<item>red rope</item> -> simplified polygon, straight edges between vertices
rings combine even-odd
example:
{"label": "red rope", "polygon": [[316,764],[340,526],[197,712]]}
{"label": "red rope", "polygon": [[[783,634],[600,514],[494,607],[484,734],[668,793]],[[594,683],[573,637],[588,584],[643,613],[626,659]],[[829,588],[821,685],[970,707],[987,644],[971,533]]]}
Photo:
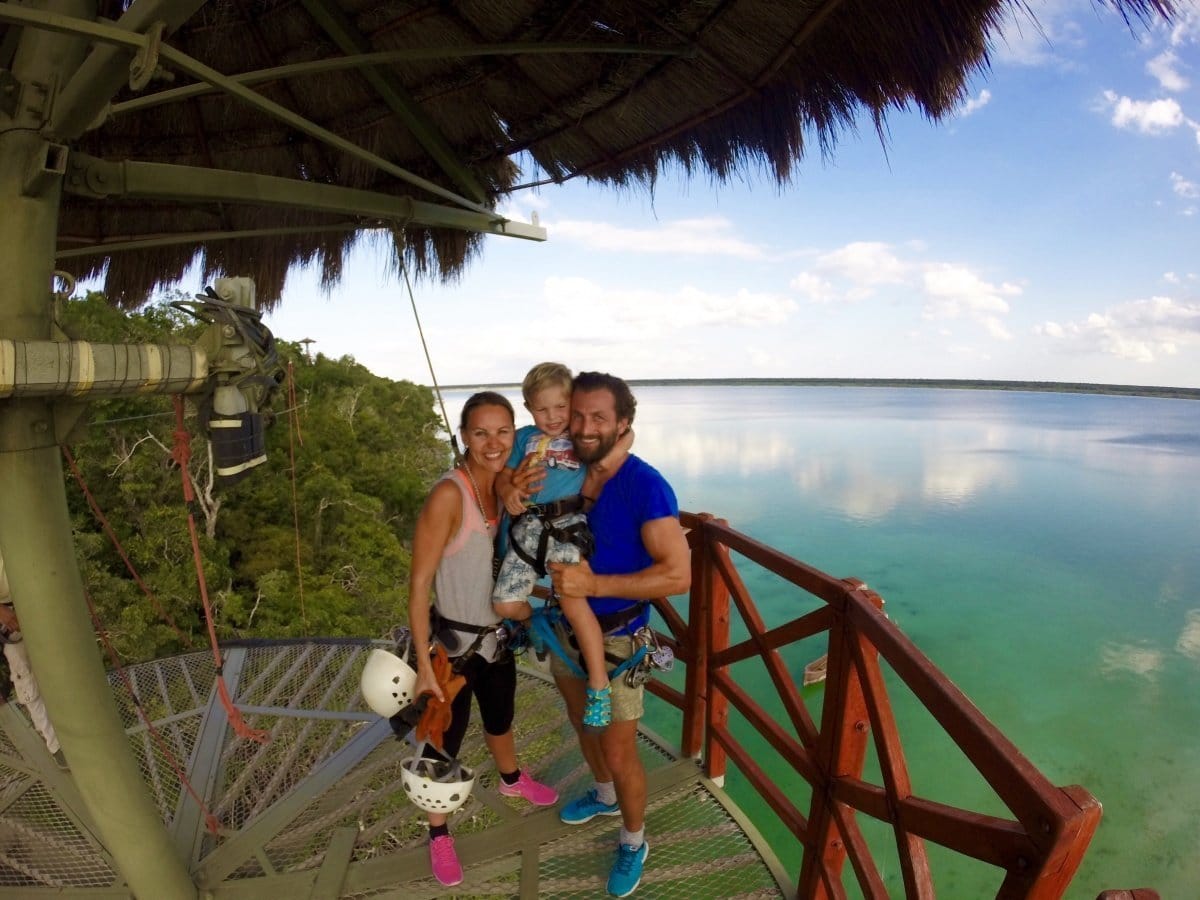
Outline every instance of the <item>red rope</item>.
{"label": "red rope", "polygon": [[92,494],[70,450],[65,444],[61,448],[70,469],[95,517],[108,536],[113,546],[121,557],[135,581],[149,599],[159,616],[167,622],[187,648],[193,648],[194,644],[190,637],[182,631],[151,590],[143,581]]}
{"label": "red rope", "polygon": [[243,719],[240,712],[233,703],[224,682],[222,670],[223,663],[216,634],[214,619],[208,595],[201,552],[193,514],[190,505],[195,497],[190,480],[187,464],[190,459],[190,436],[184,425],[183,399],[181,395],[173,395],[176,415],[175,442],[172,455],[180,467],[185,501],[188,505],[188,528],[191,539],[197,578],[213,655],[219,695],[232,727],[239,736],[266,744],[271,738],[266,730],[251,728]]}
{"label": "red rope", "polygon": [[189,781],[182,767],[144,709],[132,683],[101,621],[89,592],[85,589],[84,594],[92,619],[94,627],[101,639],[113,664],[114,670],[123,682],[134,704],[139,716],[181,783],[199,806],[204,815],[207,830],[215,836],[219,833],[219,821]]}
{"label": "red rope", "polygon": [[298,594],[303,631],[307,637],[308,631],[305,604],[298,505],[296,458],[293,434],[294,429],[295,438],[302,445],[296,399],[293,362],[289,361],[287,371],[289,402],[289,446],[291,479],[292,509],[293,513]]}

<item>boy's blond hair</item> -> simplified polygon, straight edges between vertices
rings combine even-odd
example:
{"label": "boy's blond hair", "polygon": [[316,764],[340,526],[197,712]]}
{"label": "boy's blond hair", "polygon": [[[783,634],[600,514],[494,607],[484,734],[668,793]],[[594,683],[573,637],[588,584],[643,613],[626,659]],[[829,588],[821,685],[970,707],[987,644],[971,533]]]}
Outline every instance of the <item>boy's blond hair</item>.
{"label": "boy's blond hair", "polygon": [[522,383],[522,393],[526,406],[531,402],[534,394],[552,385],[561,385],[569,394],[574,380],[570,369],[561,363],[551,362],[543,362],[530,369]]}

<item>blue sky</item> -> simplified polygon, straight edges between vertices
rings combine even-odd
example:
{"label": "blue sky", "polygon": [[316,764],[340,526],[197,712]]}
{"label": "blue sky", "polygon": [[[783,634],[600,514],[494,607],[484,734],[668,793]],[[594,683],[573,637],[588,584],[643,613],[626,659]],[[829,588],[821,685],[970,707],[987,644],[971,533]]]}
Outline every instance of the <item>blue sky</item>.
{"label": "blue sky", "polygon": [[[1132,28],[1108,10],[1085,2],[1032,2],[1039,24],[1015,20],[996,45],[990,71],[975,79],[958,114],[936,125],[914,111],[892,113],[883,145],[867,119],[823,160],[815,142],[790,184],[779,190],[762,171],[723,185],[665,176],[652,196],[580,181],[513,195],[505,210],[525,222],[534,211],[551,236],[545,244],[493,237],[457,283],[414,283],[415,297],[439,383],[517,382],[534,362],[554,358],[578,370],[596,368],[629,377],[878,377],[1042,380],[1180,386],[1200,386],[1200,8],[1184,0],[1175,27]],[[282,339],[314,338],[313,352],[353,356],[379,375],[431,383],[403,282],[390,272],[388,256],[363,244],[340,287],[323,296],[312,273],[295,272],[269,324]]]}

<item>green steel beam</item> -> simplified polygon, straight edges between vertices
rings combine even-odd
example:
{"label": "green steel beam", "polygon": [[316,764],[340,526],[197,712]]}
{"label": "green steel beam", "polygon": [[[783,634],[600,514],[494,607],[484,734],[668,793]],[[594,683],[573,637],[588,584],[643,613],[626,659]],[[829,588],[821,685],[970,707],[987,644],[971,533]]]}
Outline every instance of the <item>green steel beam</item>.
{"label": "green steel beam", "polygon": [[196,875],[200,884],[211,889],[227,877],[255,853],[256,848],[263,846],[285,829],[314,800],[333,786],[341,777],[364,759],[382,742],[392,737],[391,726],[386,719],[378,718],[372,724],[360,730],[340,749],[311,772],[286,796],[272,805],[261,815],[246,825],[236,834],[229,837],[197,866]]}
{"label": "green steel beam", "polygon": [[[71,155],[63,187],[67,192],[98,198],[113,196],[177,200],[187,202],[224,202],[286,207],[390,221],[510,236],[540,241],[546,239],[546,230],[537,225],[508,221],[490,209],[480,212],[450,207],[381,193],[260,174],[136,161],[110,162],[79,154]],[[363,227],[371,227],[378,223],[374,220]]]}
{"label": "green steel beam", "polygon": [[341,895],[341,888],[351,861],[359,829],[351,827],[342,827],[334,830],[308,900],[337,900]]}
{"label": "green steel beam", "polygon": [[[181,71],[222,91],[267,115],[312,138],[335,148],[403,181],[469,210],[486,214],[494,214],[487,206],[475,202],[411,172],[320,126],[240,84],[234,79],[161,42],[156,48],[159,59]],[[104,25],[80,18],[47,13],[9,3],[0,3],[0,22],[20,23],[51,32],[86,36],[95,41],[112,44],[138,52],[147,46],[148,38],[113,26]],[[47,128],[47,134],[54,135],[53,129]]]}
{"label": "green steel beam", "polygon": [[[348,55],[295,63],[230,75],[231,80],[243,85],[251,85],[331,72],[391,65],[411,61],[501,56],[577,55],[646,55],[687,58],[696,56],[695,49],[687,46],[659,47],[625,44],[601,44],[578,42],[514,42],[465,46],[413,48]],[[109,112],[113,115],[133,112],[218,92],[220,88],[201,82],[163,90],[114,104]]]}
{"label": "green steel beam", "polygon": [[41,783],[54,798],[59,810],[92,845],[92,849],[104,858],[107,864],[116,870],[111,857],[100,844],[97,835],[97,829],[70,774],[62,769],[49,752],[43,738],[30,724],[15,702],[0,703],[0,729],[20,754],[23,762],[37,770],[37,776]]}
{"label": "green steel beam", "polygon": [[[323,226],[294,226],[274,228],[250,229],[235,231],[210,231],[169,234],[120,240],[110,240],[88,243],[78,248],[58,251],[55,255],[55,261],[84,257],[183,244],[197,244],[225,240],[333,232],[344,232],[365,230],[369,227],[356,222]],[[60,242],[70,239],[59,235]]]}
{"label": "green steel beam", "polygon": [[[365,68],[359,71],[362,76],[419,142],[428,154],[468,197],[482,204],[488,199],[486,193],[475,176],[458,157],[440,130],[414,100],[397,77],[391,71],[377,68]],[[363,54],[370,51],[370,44],[341,9],[326,0],[301,0],[302,5],[342,51],[347,54]]]}
{"label": "green steel beam", "polygon": [[[77,138],[103,115],[105,108],[122,87],[130,81],[130,59],[128,53],[111,44],[97,43],[88,57],[64,86],[55,104],[46,133],[60,140],[69,141]],[[157,22],[164,22],[167,34],[176,30],[204,5],[205,0],[136,0],[113,26],[139,37]]]}
{"label": "green steel beam", "polygon": [[[84,597],[67,507],[61,457],[56,438],[56,408],[40,398],[0,400],[0,546],[33,670],[85,806],[130,893],[155,900],[195,900],[196,888],[168,836],[131,752],[95,640]],[[38,131],[55,98],[53,86],[67,83],[88,54],[88,43],[75,35],[25,28],[14,55],[11,73],[18,84],[49,86],[43,109],[32,109],[26,101],[0,113],[0,268],[6,283],[0,295],[0,336],[13,340],[46,341],[53,337],[51,291],[61,179],[42,179],[36,191],[27,192],[29,172],[44,163],[47,144]],[[27,10],[67,21],[86,21],[96,16],[95,0],[36,0]]]}
{"label": "green steel beam", "polygon": [[[221,768],[222,752],[228,725],[228,717],[214,681],[188,766],[188,780],[205,803],[212,803]],[[184,791],[181,796],[172,825],[175,844],[193,866],[201,857],[207,837],[205,810],[191,793]],[[247,651],[239,648],[226,651],[222,670],[231,698],[236,695]]]}

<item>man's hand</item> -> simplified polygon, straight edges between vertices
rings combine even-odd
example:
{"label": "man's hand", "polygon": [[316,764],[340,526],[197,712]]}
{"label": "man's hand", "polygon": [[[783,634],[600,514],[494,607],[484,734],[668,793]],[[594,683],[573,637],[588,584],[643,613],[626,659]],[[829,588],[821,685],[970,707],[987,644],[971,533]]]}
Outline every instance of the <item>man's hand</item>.
{"label": "man's hand", "polygon": [[577,563],[560,563],[552,562],[547,564],[547,568],[551,575],[554,590],[561,597],[585,597],[597,595],[596,586],[596,577],[586,559],[582,559]]}

